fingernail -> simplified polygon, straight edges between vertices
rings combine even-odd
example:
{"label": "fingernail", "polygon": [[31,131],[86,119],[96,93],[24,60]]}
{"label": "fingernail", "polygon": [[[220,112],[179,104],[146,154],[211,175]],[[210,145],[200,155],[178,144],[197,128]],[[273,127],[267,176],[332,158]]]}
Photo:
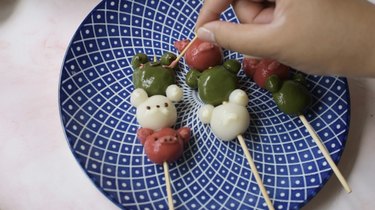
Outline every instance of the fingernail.
{"label": "fingernail", "polygon": [[214,34],[209,30],[203,27],[200,27],[197,32],[197,34],[200,39],[214,43],[216,43],[216,40]]}

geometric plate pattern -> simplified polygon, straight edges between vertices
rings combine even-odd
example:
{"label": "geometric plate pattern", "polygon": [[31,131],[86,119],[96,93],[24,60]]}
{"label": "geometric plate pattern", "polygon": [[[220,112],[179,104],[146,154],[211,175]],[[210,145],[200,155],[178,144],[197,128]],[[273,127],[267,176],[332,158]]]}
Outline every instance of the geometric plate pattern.
{"label": "geometric plate pattern", "polygon": [[[166,51],[177,53],[173,45],[174,41],[193,37],[195,24],[201,4],[199,0],[186,1],[178,0],[144,0],[140,1],[118,0],[108,0],[100,3],[85,19],[76,32],[67,50],[62,69],[59,93],[60,112],[64,131],[72,152],[87,175],[104,194],[122,209],[167,209],[167,203],[163,167],[149,161],[135,135],[138,125],[135,116],[135,108],[130,105],[130,94],[133,90],[131,60],[133,55],[140,52],[159,58]],[[176,105],[179,114],[176,127],[189,126],[192,130],[192,137],[182,157],[170,166],[174,203],[175,209],[268,209],[238,141],[223,142],[215,138],[208,125],[202,124],[195,115],[202,104],[196,91],[189,88],[183,80],[188,68],[182,59],[177,75],[178,85],[184,89],[184,99]],[[279,111],[268,92],[260,88],[241,71],[237,74],[240,79],[240,88],[246,91],[250,98],[247,108],[251,116],[251,124],[243,136],[276,209],[299,209],[318,192],[332,175],[332,171],[300,120],[296,117],[290,117]],[[304,115],[322,139],[335,162],[339,161],[347,138],[350,114],[348,85],[346,79],[333,77],[307,76],[308,87],[313,96],[313,103]],[[238,21],[232,9],[230,8],[220,17],[224,20],[234,22]],[[242,61],[243,55],[224,50],[225,59],[233,58]]]}

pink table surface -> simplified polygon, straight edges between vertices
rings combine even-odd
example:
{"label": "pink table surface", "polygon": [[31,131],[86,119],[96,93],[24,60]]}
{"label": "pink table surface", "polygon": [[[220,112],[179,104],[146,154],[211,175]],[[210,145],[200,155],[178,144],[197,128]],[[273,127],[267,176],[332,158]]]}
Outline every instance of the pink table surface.
{"label": "pink table surface", "polygon": [[[93,209],[119,209],[104,196],[91,182],[77,163],[72,155],[63,133],[58,108],[58,89],[60,70],[64,55],[70,40],[83,18],[101,1],[97,0],[34,0],[0,0],[0,186],[0,210],[47,209]],[[334,175],[317,196],[302,209],[309,210],[321,209],[326,210],[351,210],[355,209],[370,210],[375,208],[375,117],[375,79],[349,79],[352,107],[352,115],[349,139],[339,167],[353,189],[353,193],[346,194]]]}

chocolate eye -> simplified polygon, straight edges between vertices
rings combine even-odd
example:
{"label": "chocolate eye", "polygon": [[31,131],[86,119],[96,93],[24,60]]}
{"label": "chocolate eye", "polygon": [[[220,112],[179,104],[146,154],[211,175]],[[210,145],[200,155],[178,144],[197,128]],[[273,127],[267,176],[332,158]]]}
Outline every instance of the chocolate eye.
{"label": "chocolate eye", "polygon": [[154,141],[157,141],[159,139],[156,137],[155,136]]}
{"label": "chocolate eye", "polygon": [[160,108],[160,106],[158,105],[155,106],[158,108]]}
{"label": "chocolate eye", "polygon": [[167,107],[168,107],[168,103],[165,103],[164,106]]}
{"label": "chocolate eye", "polygon": [[146,109],[149,110],[152,108],[149,106],[147,106]]}

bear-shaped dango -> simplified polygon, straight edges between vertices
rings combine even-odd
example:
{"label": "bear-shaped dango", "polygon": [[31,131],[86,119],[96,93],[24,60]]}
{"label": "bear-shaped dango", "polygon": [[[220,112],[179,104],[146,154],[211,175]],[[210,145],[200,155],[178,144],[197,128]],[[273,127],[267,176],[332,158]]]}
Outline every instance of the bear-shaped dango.
{"label": "bear-shaped dango", "polygon": [[265,84],[265,88],[272,93],[273,98],[276,104],[281,111],[289,115],[296,116],[301,115],[307,107],[311,104],[312,100],[311,94],[306,87],[306,81],[304,77],[301,73],[296,73],[293,77],[293,79],[286,80],[282,81],[277,75],[272,75],[267,79]]}
{"label": "bear-shaped dango", "polygon": [[222,65],[215,66],[206,70],[202,73],[193,69],[188,72],[186,76],[186,82],[189,87],[196,89],[198,89],[198,94],[200,98],[204,103],[209,104],[216,106],[220,104],[224,101],[227,101],[229,96],[232,91],[238,88],[238,81],[237,74],[241,67],[241,63],[233,59],[225,61]]}
{"label": "bear-shaped dango", "polygon": [[250,116],[246,107],[248,103],[249,99],[247,95],[244,91],[239,89],[234,89],[236,90],[232,91],[229,97],[229,101],[222,104],[216,107],[207,104],[200,108],[198,112],[198,116],[200,120],[204,123],[210,123],[211,129],[215,136],[224,141],[229,141],[234,139],[246,131],[250,123]]}
{"label": "bear-shaped dango", "polygon": [[138,89],[134,90],[131,95],[131,104],[137,108],[136,115],[137,120],[141,127],[137,132],[137,137],[144,147],[144,150],[149,160],[157,164],[161,164],[164,162],[172,162],[178,159],[182,154],[184,150],[184,147],[190,139],[190,128],[186,127],[183,127],[176,130],[170,127],[176,123],[177,117],[177,111],[175,106],[173,103],[181,100],[183,95],[182,90],[176,85],[169,85],[166,90],[166,96],[162,95],[156,95],[149,97],[144,89]]}
{"label": "bear-shaped dango", "polygon": [[267,80],[269,76],[276,74],[281,80],[285,80],[289,78],[290,70],[288,66],[284,65],[277,61],[272,59],[259,59],[247,57],[243,59],[243,69],[245,73],[248,77],[252,78],[255,83],[262,88],[265,88],[266,80]]}
{"label": "bear-shaped dango", "polygon": [[161,164],[164,162],[171,162],[175,161],[182,156],[184,149],[185,145],[187,144],[190,139],[190,128],[186,127],[181,128],[176,130],[171,128],[163,128],[157,131],[153,131],[152,129],[144,128],[140,128],[137,132],[137,136],[140,141],[144,146],[144,150],[148,158],[153,162],[157,164]]}
{"label": "bear-shaped dango", "polygon": [[166,89],[169,85],[176,84],[175,72],[175,68],[170,68],[169,65],[175,60],[176,56],[172,53],[167,52],[163,54],[159,61],[155,60],[150,62],[147,55],[142,53],[139,53],[133,56],[132,61],[132,66],[134,70],[132,79],[135,88],[141,88],[145,90],[149,96],[158,95],[162,95],[165,93]]}
{"label": "bear-shaped dango", "polygon": [[183,95],[182,89],[175,85],[169,85],[166,90],[166,96],[162,95],[155,95],[148,98],[146,91],[140,88],[134,90],[131,95],[131,104],[137,108],[136,112],[136,116],[137,120],[141,127],[148,128],[154,130],[159,130],[159,129],[173,126],[176,122],[177,118],[177,111],[175,106],[173,102],[177,102],[181,100]]}

